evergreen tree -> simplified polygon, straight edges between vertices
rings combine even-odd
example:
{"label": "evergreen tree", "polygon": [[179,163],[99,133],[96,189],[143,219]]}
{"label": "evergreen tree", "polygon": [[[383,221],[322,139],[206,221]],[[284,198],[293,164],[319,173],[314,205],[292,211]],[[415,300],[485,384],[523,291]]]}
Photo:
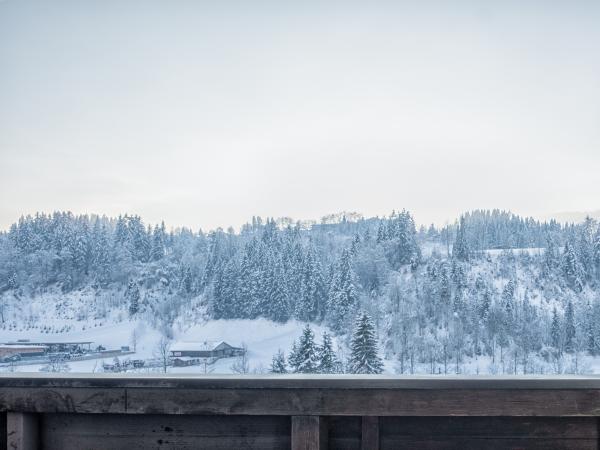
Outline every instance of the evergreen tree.
{"label": "evergreen tree", "polygon": [[218,319],[222,318],[226,319],[235,318],[240,318],[244,317],[244,306],[241,302],[238,286],[239,278],[239,274],[235,260],[233,259],[225,263],[224,267],[218,266],[215,270],[215,278],[213,286],[212,306],[214,317]]}
{"label": "evergreen tree", "polygon": [[[105,224],[100,225],[95,225],[95,230],[97,228],[93,251],[92,266],[97,278],[101,285],[105,285],[110,281],[111,267],[109,241],[108,231]],[[99,224],[98,220],[95,224]]]}
{"label": "evergreen tree", "polygon": [[569,298],[565,312],[565,334],[564,332],[565,340],[564,345],[566,353],[572,353],[575,348],[575,340],[576,330],[575,325],[573,305],[571,300]]}
{"label": "evergreen tree", "polygon": [[298,350],[298,347],[296,341],[294,341],[288,358],[288,363],[293,373],[298,373],[302,362],[301,360],[301,356]]}
{"label": "evergreen tree", "polygon": [[270,282],[268,309],[266,313],[269,318],[277,322],[286,322],[289,318],[289,306],[288,297],[284,282],[284,274],[280,263],[278,261],[274,263],[274,267],[271,273]]}
{"label": "evergreen tree", "polygon": [[348,372],[356,374],[379,374],[383,372],[383,363],[381,359],[378,355],[377,341],[375,335],[375,329],[370,317],[365,312],[358,317],[352,337],[350,349],[351,353],[348,364]]}
{"label": "evergreen tree", "polygon": [[125,294],[125,298],[128,300],[129,306],[129,311],[130,317],[134,315],[138,312],[139,308],[140,292],[138,287],[136,283],[132,280],[130,280],[128,287]]}
{"label": "evergreen tree", "polygon": [[414,222],[410,214],[405,209],[399,214],[393,213],[388,222],[388,227],[385,234],[386,238],[385,248],[388,259],[390,263],[395,269],[399,269],[403,265],[410,264],[415,267],[418,263],[420,259],[420,252],[419,247],[416,241],[416,232]]}
{"label": "evergreen tree", "polygon": [[347,318],[352,314],[357,304],[358,299],[354,282],[354,276],[351,264],[351,257],[347,249],[342,252],[340,263],[334,277],[333,284],[330,291],[328,305],[329,323],[334,330],[339,331],[343,328]]}
{"label": "evergreen tree", "polygon": [[166,237],[164,221],[159,228],[158,224],[154,229],[152,234],[151,253],[150,257],[152,261],[158,261],[164,257],[165,251],[165,241]]}
{"label": "evergreen tree", "polygon": [[594,237],[593,252],[593,257],[597,276],[600,280],[600,227],[599,225],[596,232]]}
{"label": "evergreen tree", "polygon": [[581,292],[583,288],[583,275],[581,266],[577,254],[573,245],[570,241],[566,241],[563,257],[563,273],[571,288],[576,292]]}
{"label": "evergreen tree", "polygon": [[289,359],[290,365],[294,368],[294,372],[299,373],[317,373],[318,363],[317,347],[314,341],[314,333],[308,323],[304,329],[297,348],[293,349]]}
{"label": "evergreen tree", "polygon": [[333,348],[332,340],[328,333],[324,332],[322,338],[322,345],[318,349],[318,373],[330,374],[339,372],[339,367],[340,365]]}
{"label": "evergreen tree", "polygon": [[280,348],[275,356],[274,354],[272,361],[270,371],[272,373],[279,374],[283,374],[288,373],[287,368],[284,352]]}
{"label": "evergreen tree", "polygon": [[514,302],[515,294],[516,290],[516,286],[513,280],[509,280],[506,284],[503,289],[501,298],[504,311],[506,315],[506,322],[509,329],[513,323],[514,315],[514,309],[515,311]]}
{"label": "evergreen tree", "polygon": [[322,319],[325,312],[326,304],[326,290],[320,263],[316,257],[314,250],[311,245],[307,252],[302,269],[302,275],[300,297],[296,305],[295,315],[298,320],[309,322]]}
{"label": "evergreen tree", "polygon": [[550,234],[547,237],[545,253],[544,254],[546,269],[551,272],[552,271],[559,267],[560,263],[560,257],[557,249],[554,240]]}
{"label": "evergreen tree", "polygon": [[553,308],[551,327],[551,344],[555,349],[560,350],[561,333],[560,330],[560,323],[556,307]]}
{"label": "evergreen tree", "polygon": [[594,356],[597,350],[596,347],[595,326],[594,319],[594,311],[588,299],[586,304],[584,320],[585,320],[584,325],[585,329],[586,347],[589,354]]}
{"label": "evergreen tree", "polygon": [[459,225],[457,230],[456,239],[453,246],[452,256],[460,261],[469,261],[470,257],[470,251],[466,233],[465,217],[463,215],[460,219]]}

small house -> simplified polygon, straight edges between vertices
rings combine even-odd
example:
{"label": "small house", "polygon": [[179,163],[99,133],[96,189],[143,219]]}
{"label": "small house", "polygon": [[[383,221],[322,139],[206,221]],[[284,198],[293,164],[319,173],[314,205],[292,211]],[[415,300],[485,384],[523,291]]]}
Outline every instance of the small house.
{"label": "small house", "polygon": [[243,355],[245,350],[239,347],[234,347],[223,341],[219,341],[215,342],[211,341],[206,341],[202,342],[176,342],[170,347],[171,358],[222,358],[233,357]]}
{"label": "small house", "polygon": [[2,359],[18,355],[18,357],[30,357],[43,356],[48,350],[47,346],[41,345],[28,345],[18,344],[0,344],[0,359]]}

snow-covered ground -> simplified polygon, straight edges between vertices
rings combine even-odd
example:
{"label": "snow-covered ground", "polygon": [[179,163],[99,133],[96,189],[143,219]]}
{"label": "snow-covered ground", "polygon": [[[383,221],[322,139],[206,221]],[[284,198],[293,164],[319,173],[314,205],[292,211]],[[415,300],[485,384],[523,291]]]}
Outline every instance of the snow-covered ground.
{"label": "snow-covered ground", "polygon": [[[270,366],[272,357],[280,348],[287,353],[295,340],[302,334],[303,323],[292,321],[285,324],[279,324],[263,319],[255,320],[215,320],[197,324],[187,329],[174,332],[174,339],[184,341],[218,341],[223,340],[234,346],[247,346],[250,372],[267,372]],[[152,359],[155,355],[156,346],[161,337],[160,333],[143,322],[135,321],[123,321],[123,322],[94,327],[88,329],[48,335],[37,330],[19,331],[0,330],[0,342],[9,342],[21,339],[46,342],[65,341],[93,341],[93,347],[100,345],[108,349],[119,349],[123,346],[129,346],[133,350],[133,334],[134,330],[137,337],[135,354],[128,355],[124,358],[139,359]],[[100,359],[69,362],[70,371],[86,373],[102,371],[102,362],[112,363],[113,359],[109,358],[105,360]],[[218,361],[207,369],[213,374],[232,373],[231,366],[234,362],[235,358],[226,358]],[[170,373],[204,373],[205,369],[201,366],[169,368]],[[38,372],[43,365],[17,365],[14,370],[22,372]],[[315,338],[318,343],[324,328],[314,325]]]}

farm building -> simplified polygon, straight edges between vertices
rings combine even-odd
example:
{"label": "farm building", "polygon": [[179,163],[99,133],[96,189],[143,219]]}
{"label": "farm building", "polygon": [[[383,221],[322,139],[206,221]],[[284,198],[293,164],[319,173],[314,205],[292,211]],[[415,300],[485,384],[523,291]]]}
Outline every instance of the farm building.
{"label": "farm building", "polygon": [[177,342],[172,345],[170,351],[173,358],[181,357],[194,358],[223,358],[243,355],[245,350],[242,348],[232,346],[223,341],[212,342],[208,341],[202,342]]}
{"label": "farm building", "polygon": [[16,355],[20,357],[29,356],[33,357],[36,356],[43,356],[49,348],[43,345],[34,345],[12,344],[0,344],[0,359],[2,359]]}
{"label": "farm building", "polygon": [[13,342],[8,342],[4,345],[18,345],[22,347],[37,347],[41,346],[45,347],[47,352],[54,353],[58,352],[73,353],[82,353],[91,351],[91,347],[92,341],[65,341],[43,342],[35,342],[24,339]]}

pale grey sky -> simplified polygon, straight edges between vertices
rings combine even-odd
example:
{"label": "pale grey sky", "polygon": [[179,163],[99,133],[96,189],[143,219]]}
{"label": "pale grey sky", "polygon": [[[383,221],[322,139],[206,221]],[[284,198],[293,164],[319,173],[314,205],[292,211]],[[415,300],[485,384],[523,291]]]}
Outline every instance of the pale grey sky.
{"label": "pale grey sky", "polygon": [[22,214],[56,210],[114,215],[127,212],[140,214],[147,222],[206,229],[240,225],[253,215],[315,219],[333,211],[350,210],[382,216],[393,209],[410,208],[419,223],[451,221],[462,211],[474,208],[502,208],[538,216],[557,211],[599,209],[600,201],[600,1],[514,1],[314,2],[54,1],[0,0],[0,228],[5,228]]}

